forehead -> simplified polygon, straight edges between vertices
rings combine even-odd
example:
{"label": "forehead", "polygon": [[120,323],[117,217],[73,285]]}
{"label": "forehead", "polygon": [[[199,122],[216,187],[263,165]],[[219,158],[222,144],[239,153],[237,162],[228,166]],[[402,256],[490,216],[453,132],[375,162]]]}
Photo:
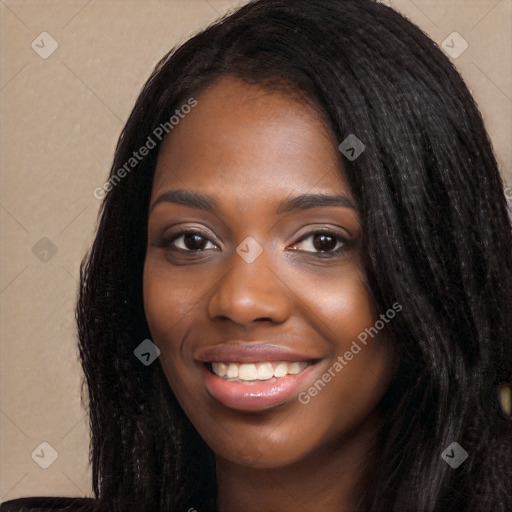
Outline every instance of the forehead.
{"label": "forehead", "polygon": [[191,188],[216,194],[244,195],[249,192],[254,196],[261,194],[268,196],[270,191],[283,195],[295,190],[304,192],[316,188],[347,193],[341,158],[335,141],[325,122],[315,109],[283,91],[274,91],[250,84],[229,75],[197,96],[197,105],[187,114],[183,116],[164,141],[159,152],[153,187],[153,197],[158,193],[171,188]]}

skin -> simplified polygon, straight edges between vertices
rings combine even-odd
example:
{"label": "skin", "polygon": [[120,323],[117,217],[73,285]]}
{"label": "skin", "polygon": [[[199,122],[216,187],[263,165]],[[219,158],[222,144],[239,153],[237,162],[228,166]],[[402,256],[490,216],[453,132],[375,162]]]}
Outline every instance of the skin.
{"label": "skin", "polygon": [[[266,341],[294,348],[320,360],[302,391],[306,390],[342,356],[365,328],[373,326],[380,314],[373,309],[361,266],[361,224],[356,208],[342,205],[323,206],[280,214],[275,212],[278,201],[301,194],[315,193],[343,195],[356,205],[347,183],[337,143],[316,111],[284,92],[272,92],[227,76],[197,96],[198,105],[172,130],[160,149],[150,203],[148,241],[144,272],[144,306],[153,341],[161,350],[160,360],[169,384],[188,417],[216,455],[219,511],[349,510],[355,507],[361,489],[355,485],[376,459],[378,448],[375,443],[381,420],[375,409],[388,386],[396,364],[394,347],[384,328],[307,404],[300,403],[297,392],[285,402],[259,413],[233,410],[214,400],[206,391],[195,356],[201,349],[231,340]],[[221,207],[214,212],[165,201],[155,202],[165,192],[178,189],[211,195]],[[250,265],[235,250],[248,235],[254,238],[264,250]],[[204,232],[198,241],[178,233],[191,228]],[[313,233],[319,228],[331,234],[324,246]],[[331,253],[342,245],[345,251],[330,258],[319,257],[324,247]],[[349,239],[350,243],[339,242],[336,235]]]}

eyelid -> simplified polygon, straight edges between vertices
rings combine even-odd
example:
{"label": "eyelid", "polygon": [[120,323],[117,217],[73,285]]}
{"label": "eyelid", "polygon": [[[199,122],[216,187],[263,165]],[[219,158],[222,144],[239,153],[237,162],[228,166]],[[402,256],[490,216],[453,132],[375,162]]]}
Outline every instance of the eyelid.
{"label": "eyelid", "polygon": [[308,230],[298,237],[296,243],[303,240],[303,239],[315,234],[322,233],[331,234],[336,236],[348,242],[352,239],[352,237],[349,232],[344,228],[345,234],[340,233],[340,228],[329,227],[324,224],[319,225],[321,226],[315,227],[309,227]]}

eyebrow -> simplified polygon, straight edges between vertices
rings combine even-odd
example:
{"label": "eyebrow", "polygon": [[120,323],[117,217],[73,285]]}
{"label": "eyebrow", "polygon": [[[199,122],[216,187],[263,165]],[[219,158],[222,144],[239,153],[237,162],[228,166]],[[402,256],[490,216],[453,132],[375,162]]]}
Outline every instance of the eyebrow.
{"label": "eyebrow", "polygon": [[[343,195],[311,194],[304,194],[281,200],[277,206],[276,213],[281,214],[288,213],[295,210],[304,210],[319,207],[330,207],[334,206],[343,207],[347,207],[356,210],[354,203],[347,197]],[[220,209],[217,201],[211,196],[190,191],[182,190],[171,190],[163,193],[154,201],[150,208],[151,212],[159,203],[168,203],[181,204],[190,207],[212,212]]]}

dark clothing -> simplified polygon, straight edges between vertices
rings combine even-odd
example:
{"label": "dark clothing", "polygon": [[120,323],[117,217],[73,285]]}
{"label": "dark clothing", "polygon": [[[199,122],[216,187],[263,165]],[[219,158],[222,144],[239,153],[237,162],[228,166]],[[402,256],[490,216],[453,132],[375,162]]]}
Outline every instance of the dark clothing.
{"label": "dark clothing", "polygon": [[66,512],[85,511],[93,509],[94,498],[51,497],[29,497],[27,498],[21,498],[10,500],[0,504],[0,512],[51,512],[55,511]]}

